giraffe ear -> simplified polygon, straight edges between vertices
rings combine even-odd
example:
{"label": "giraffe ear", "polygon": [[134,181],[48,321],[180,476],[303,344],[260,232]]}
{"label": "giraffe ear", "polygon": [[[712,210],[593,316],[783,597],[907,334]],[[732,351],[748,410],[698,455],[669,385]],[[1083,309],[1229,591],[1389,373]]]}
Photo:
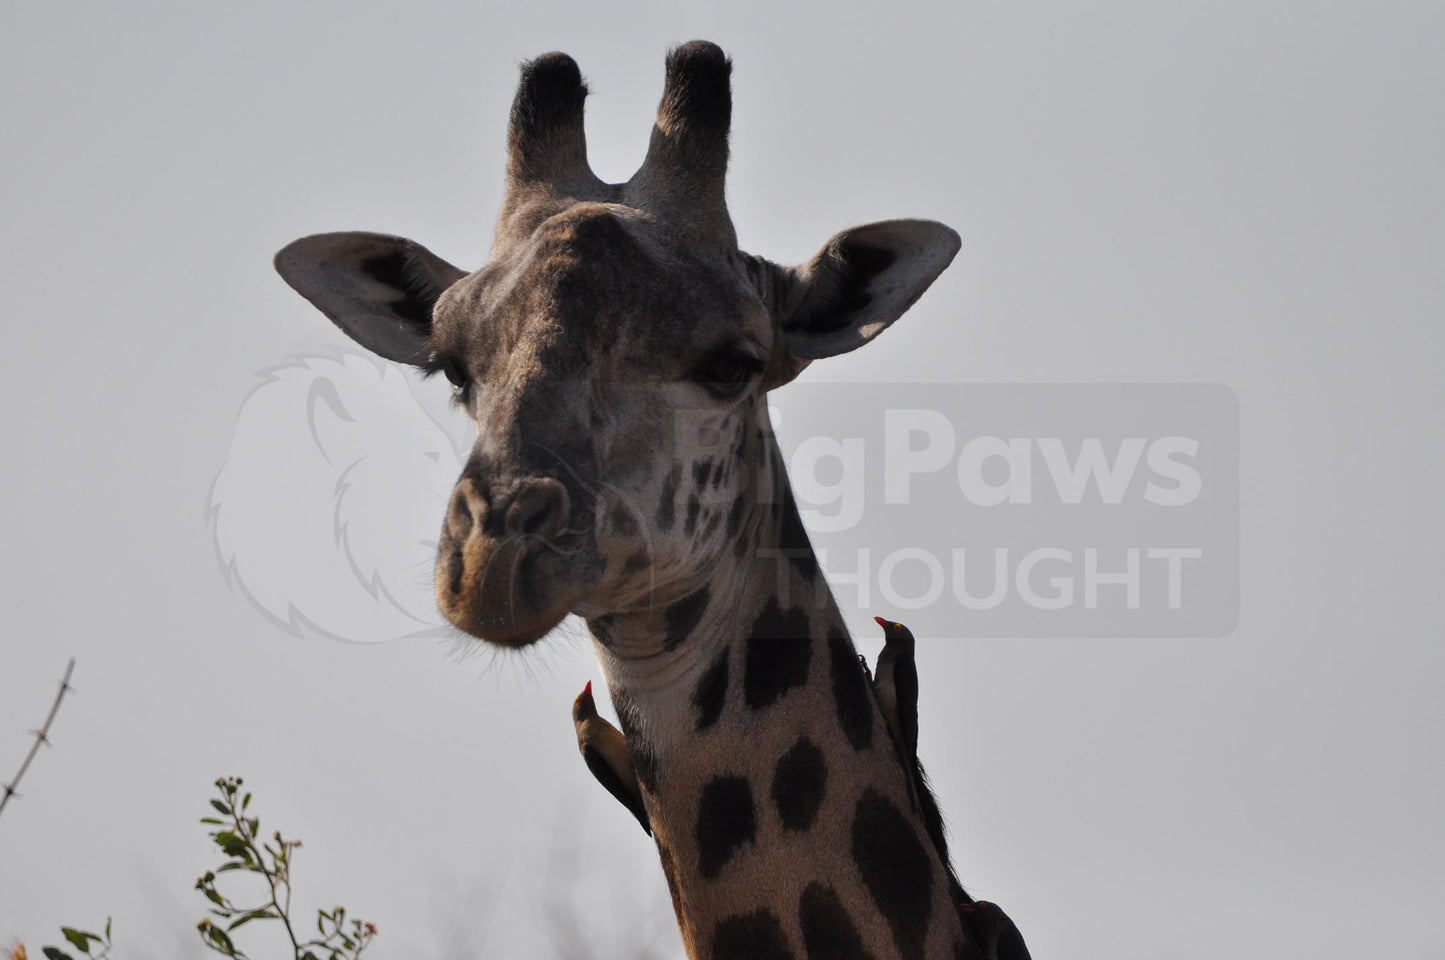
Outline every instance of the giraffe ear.
{"label": "giraffe ear", "polygon": [[444,290],[466,274],[413,241],[393,236],[361,232],[317,234],[290,243],[275,256],[274,265],[281,277],[356,342],[388,360],[423,365],[429,358],[427,339],[431,331],[432,308]]}
{"label": "giraffe ear", "polygon": [[847,353],[867,343],[898,319],[924,292],[952,260],[962,245],[957,232],[935,221],[900,219],[855,226],[834,236],[810,262],[787,272],[779,320],[786,348],[800,371],[807,361]]}

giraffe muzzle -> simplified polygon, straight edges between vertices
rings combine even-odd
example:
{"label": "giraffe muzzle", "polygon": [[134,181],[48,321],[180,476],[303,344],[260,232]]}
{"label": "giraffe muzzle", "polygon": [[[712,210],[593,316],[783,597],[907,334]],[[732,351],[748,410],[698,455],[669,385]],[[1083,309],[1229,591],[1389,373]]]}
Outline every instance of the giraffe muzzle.
{"label": "giraffe muzzle", "polygon": [[588,546],[567,531],[572,499],[564,483],[551,477],[528,478],[512,485],[504,494],[492,493],[471,476],[463,475],[453,491],[439,545],[435,576],[436,599],[443,614],[457,627],[478,638],[497,645],[517,647],[534,643],[559,623],[590,587],[589,565],[576,559],[589,555]]}

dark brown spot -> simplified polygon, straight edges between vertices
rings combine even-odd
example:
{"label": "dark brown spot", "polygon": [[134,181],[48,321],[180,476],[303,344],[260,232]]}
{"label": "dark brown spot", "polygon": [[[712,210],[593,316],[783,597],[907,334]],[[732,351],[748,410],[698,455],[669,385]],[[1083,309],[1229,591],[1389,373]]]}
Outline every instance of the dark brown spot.
{"label": "dark brown spot", "polygon": [[622,537],[630,537],[636,534],[638,530],[637,520],[631,509],[625,507],[614,511],[611,515],[611,527],[613,532]]}
{"label": "dark brown spot", "polygon": [[873,960],[872,954],[865,950],[859,931],[833,888],[814,881],[805,889],[800,900],[799,920],[808,960]]}
{"label": "dark brown spot", "polygon": [[626,558],[621,573],[621,578],[626,580],[638,575],[650,567],[650,558],[645,550],[640,550]]}
{"label": "dark brown spot", "polygon": [[696,832],[699,854],[698,872],[706,879],[715,879],[732,856],[743,844],[753,842],[756,834],[756,820],[751,789],[747,779],[737,776],[720,776],[712,779],[703,788],[699,804]]}
{"label": "dark brown spot", "polygon": [[852,827],[852,853],[866,888],[889,927],[903,960],[922,960],[932,905],[932,866],[928,853],[909,822],[893,803],[870,787],[857,802]]}
{"label": "dark brown spot", "polygon": [[698,707],[699,713],[695,730],[701,731],[713,725],[719,717],[723,708],[728,685],[729,649],[724,649],[714,664],[702,676],[692,697],[692,702]]}
{"label": "dark brown spot", "polygon": [[771,792],[784,829],[791,831],[807,831],[811,826],[825,797],[827,781],[827,768],[823,753],[811,739],[802,735],[790,750],[781,757],[775,767]]}
{"label": "dark brown spot", "polygon": [[766,908],[750,914],[733,916],[719,922],[712,937],[712,957],[716,960],[792,960],[793,956],[789,948],[780,923],[775,915]]}
{"label": "dark brown spot", "polygon": [[748,639],[744,681],[745,701],[755,710],[771,706],[790,689],[804,685],[807,680],[811,654],[807,614],[801,610],[781,611],[775,598],[771,597],[755,622]]}
{"label": "dark brown spot", "polygon": [[667,606],[664,617],[666,633],[665,649],[672,650],[685,640],[696,626],[706,609],[711,594],[707,587],[702,587],[693,593]]}

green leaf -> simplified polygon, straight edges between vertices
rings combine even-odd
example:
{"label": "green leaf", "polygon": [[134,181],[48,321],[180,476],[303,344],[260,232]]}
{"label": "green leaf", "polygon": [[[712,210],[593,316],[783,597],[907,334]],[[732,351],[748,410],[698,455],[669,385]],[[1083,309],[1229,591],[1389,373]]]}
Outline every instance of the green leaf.
{"label": "green leaf", "polygon": [[242,806],[243,813],[248,807],[252,797],[251,793],[247,792],[243,797]]}
{"label": "green leaf", "polygon": [[71,956],[57,948],[48,946],[42,948],[44,955],[50,960],[74,960]]}
{"label": "green leaf", "polygon": [[258,907],[244,917],[230,925],[229,930],[234,930],[246,921],[255,920],[280,920],[280,916],[273,908],[267,907]]}
{"label": "green leaf", "polygon": [[228,856],[243,857],[249,860],[249,852],[245,841],[234,832],[222,831],[215,834],[214,841]]}
{"label": "green leaf", "polygon": [[262,872],[261,867],[253,862],[231,861],[217,868],[215,872],[220,873],[237,870],[241,870],[253,872]]}
{"label": "green leaf", "polygon": [[105,927],[105,942],[109,945],[111,937],[111,932],[112,918],[108,916]]}
{"label": "green leaf", "polygon": [[224,825],[225,822],[219,819],[210,817],[200,818],[200,823],[210,825]]}
{"label": "green leaf", "polygon": [[230,808],[220,800],[212,799],[210,802],[211,806],[219,812],[223,814],[229,815],[231,812]]}
{"label": "green leaf", "polygon": [[62,926],[61,931],[66,940],[79,949],[88,953],[90,939],[100,942],[101,938],[97,935]]}
{"label": "green leaf", "polygon": [[248,922],[255,919],[278,919],[279,915],[275,913],[268,907],[264,907],[249,911],[238,919],[229,924],[227,930],[234,930]]}
{"label": "green leaf", "polygon": [[229,955],[233,955],[235,952],[234,944],[228,935],[217,926],[212,925],[207,928],[207,933],[211,939]]}

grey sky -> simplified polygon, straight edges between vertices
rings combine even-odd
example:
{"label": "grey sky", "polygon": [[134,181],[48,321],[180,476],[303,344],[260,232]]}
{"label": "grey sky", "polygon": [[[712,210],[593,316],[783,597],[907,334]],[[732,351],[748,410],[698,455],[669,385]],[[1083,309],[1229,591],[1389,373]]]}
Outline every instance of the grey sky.
{"label": "grey sky", "polygon": [[[194,877],[212,864],[197,818],[215,776],[240,773],[257,791],[263,819],[306,840],[296,878],[306,906],[342,902],[381,926],[376,958],[459,955],[472,928],[479,957],[545,956],[559,911],[606,956],[616,928],[672,921],[654,852],[577,759],[567,708],[596,665],[577,637],[555,638],[525,656],[457,656],[451,643],[426,639],[354,645],[287,636],[225,583],[204,510],[257,372],[342,339],[270,271],[271,253],[306,232],[358,228],[405,234],[469,268],[483,260],[502,184],[504,122],[519,60],[553,48],[573,54],[592,84],[587,123],[594,169],[621,180],[642,160],[668,45],[699,36],[721,43],[735,63],[730,208],[746,249],[797,262],[843,226],[894,215],[939,218],[963,234],[964,249],[927,297],[875,345],[810,369],[808,381],[1216,382],[1240,401],[1240,626],[1224,640],[941,640],[923,650],[921,748],[952,829],[955,864],[969,889],[1008,908],[1039,957],[1112,958],[1442,956],[1445,851],[1442,670],[1442,334],[1444,11],[1434,4],[1110,4],[1098,9],[987,4],[586,4],[386,7],[336,3],[9,5],[0,16],[0,255],[11,363],[0,385],[0,550],[7,615],[0,655],[0,776],[10,776],[70,654],[78,657],[77,692],[0,826],[0,937],[53,942],[58,925],[114,922],[126,956],[193,956]],[[864,650],[876,652],[868,611],[849,611]],[[445,386],[429,383],[423,400],[443,409]]]}

